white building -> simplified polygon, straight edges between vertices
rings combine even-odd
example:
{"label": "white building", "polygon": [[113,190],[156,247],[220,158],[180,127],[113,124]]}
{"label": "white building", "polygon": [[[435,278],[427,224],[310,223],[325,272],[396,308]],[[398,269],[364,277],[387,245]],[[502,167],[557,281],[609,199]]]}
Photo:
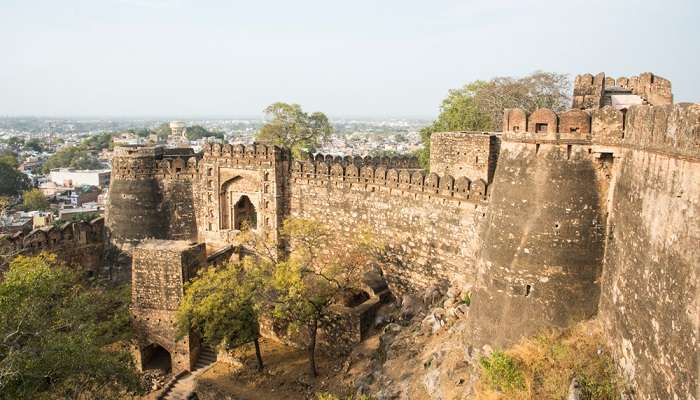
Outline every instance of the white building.
{"label": "white building", "polygon": [[109,186],[110,181],[111,171],[107,169],[103,170],[77,170],[64,168],[50,170],[49,180],[59,186],[68,187],[76,187],[84,185],[96,186],[100,188],[105,188]]}

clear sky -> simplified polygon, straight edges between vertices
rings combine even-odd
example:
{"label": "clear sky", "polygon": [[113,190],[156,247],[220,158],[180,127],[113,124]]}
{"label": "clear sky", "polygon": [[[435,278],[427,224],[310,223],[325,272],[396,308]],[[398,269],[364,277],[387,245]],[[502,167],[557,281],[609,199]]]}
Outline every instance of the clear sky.
{"label": "clear sky", "polygon": [[197,0],[0,0],[0,115],[166,117],[261,116],[263,107],[275,101],[299,102],[307,111],[323,111],[331,116],[434,117],[447,91],[476,79],[522,75],[538,69],[570,74],[604,72],[614,77],[652,71],[671,80],[677,101],[700,102],[700,0],[631,1],[613,0],[538,1],[522,0],[345,0],[230,1]]}

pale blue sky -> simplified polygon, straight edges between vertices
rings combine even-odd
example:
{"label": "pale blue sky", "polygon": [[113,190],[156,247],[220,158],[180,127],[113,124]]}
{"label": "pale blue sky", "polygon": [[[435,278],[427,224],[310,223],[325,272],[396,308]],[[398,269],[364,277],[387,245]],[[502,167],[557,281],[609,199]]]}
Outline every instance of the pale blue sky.
{"label": "pale blue sky", "polygon": [[0,0],[0,115],[197,117],[202,116],[259,116],[266,105],[276,101],[298,102],[308,111],[321,110],[332,116],[398,116],[433,117],[448,90],[474,80],[506,75],[518,76],[538,69],[572,74],[603,71],[614,77],[652,71],[671,80],[677,101],[700,102],[700,0],[633,1],[589,0],[562,1],[496,0],[485,1],[413,0],[292,1],[134,0]]}

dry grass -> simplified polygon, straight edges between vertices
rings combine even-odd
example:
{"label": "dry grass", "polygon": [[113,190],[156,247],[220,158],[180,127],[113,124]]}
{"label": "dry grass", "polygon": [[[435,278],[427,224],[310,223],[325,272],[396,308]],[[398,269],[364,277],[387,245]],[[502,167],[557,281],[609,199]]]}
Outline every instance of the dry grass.
{"label": "dry grass", "polygon": [[618,376],[608,349],[603,343],[601,328],[596,321],[587,321],[565,331],[549,332],[533,338],[529,338],[502,352],[495,352],[490,356],[482,359],[480,379],[476,386],[476,400],[516,399],[566,399],[571,380],[575,377],[582,385],[586,398],[593,400],[619,399],[623,386]]}

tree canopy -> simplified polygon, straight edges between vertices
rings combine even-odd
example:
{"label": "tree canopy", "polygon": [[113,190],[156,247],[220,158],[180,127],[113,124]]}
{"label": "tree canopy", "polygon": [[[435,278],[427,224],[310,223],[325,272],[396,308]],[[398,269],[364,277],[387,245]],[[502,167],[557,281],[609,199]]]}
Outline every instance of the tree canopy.
{"label": "tree canopy", "polygon": [[346,296],[359,290],[362,275],[373,262],[377,260],[383,246],[368,230],[362,229],[349,240],[324,224],[316,221],[297,218],[289,218],[283,224],[282,233],[284,240],[288,242],[292,250],[287,258],[276,263],[269,276],[267,296],[264,303],[273,320],[290,332],[307,331],[307,348],[311,373],[316,376],[315,352],[318,328],[329,327],[337,316],[332,307]]}
{"label": "tree canopy", "polygon": [[207,137],[214,137],[218,139],[224,140],[224,133],[216,131],[210,131],[203,127],[199,125],[192,125],[194,126],[187,127],[185,135],[188,140],[198,140]]}
{"label": "tree canopy", "polygon": [[177,317],[178,333],[182,337],[192,331],[197,332],[207,344],[215,348],[222,347],[228,349],[232,349],[245,343],[254,342],[257,356],[259,369],[263,367],[258,340],[259,336],[258,307],[255,301],[256,290],[260,288],[262,282],[258,279],[258,275],[249,268],[252,264],[248,263],[232,263],[220,268],[210,267],[199,272],[196,278],[185,287],[185,295],[178,309]]}
{"label": "tree canopy", "polygon": [[72,146],[61,149],[49,157],[42,168],[44,173],[49,173],[51,169],[61,168],[88,169],[100,169],[105,167],[90,150],[84,146]]}
{"label": "tree canopy", "polygon": [[569,103],[570,81],[567,75],[538,71],[521,78],[503,77],[494,78],[488,81],[474,81],[458,89],[450,90],[440,106],[440,113],[434,122],[420,131],[424,148],[417,154],[423,166],[427,168],[429,163],[430,139],[432,133],[443,131],[462,131],[466,130],[481,131],[500,131],[502,122],[503,109],[508,108],[521,108],[530,113],[539,108],[549,108],[555,111],[565,110]]}
{"label": "tree canopy", "polygon": [[81,282],[77,273],[57,262],[54,256],[44,254],[34,257],[20,256],[14,259],[0,284],[0,353],[0,399],[122,398],[126,391],[139,391],[138,379],[131,371],[131,359],[126,351],[108,350],[108,345],[127,338],[129,333],[128,307],[129,289],[111,290],[88,286]]}
{"label": "tree canopy", "polygon": [[303,111],[300,105],[277,102],[267,107],[264,111],[269,120],[260,130],[255,138],[259,141],[290,148],[295,156],[299,156],[302,151],[313,151],[328,139],[334,130],[326,115],[321,112],[314,112],[310,114]]}
{"label": "tree canopy", "polygon": [[38,189],[35,188],[30,190],[23,193],[23,207],[26,211],[41,210],[41,211],[49,209],[49,203],[45,195]]}
{"label": "tree canopy", "polygon": [[30,188],[31,187],[31,183],[26,175],[16,169],[17,160],[7,153],[0,158],[0,196],[15,196]]}

